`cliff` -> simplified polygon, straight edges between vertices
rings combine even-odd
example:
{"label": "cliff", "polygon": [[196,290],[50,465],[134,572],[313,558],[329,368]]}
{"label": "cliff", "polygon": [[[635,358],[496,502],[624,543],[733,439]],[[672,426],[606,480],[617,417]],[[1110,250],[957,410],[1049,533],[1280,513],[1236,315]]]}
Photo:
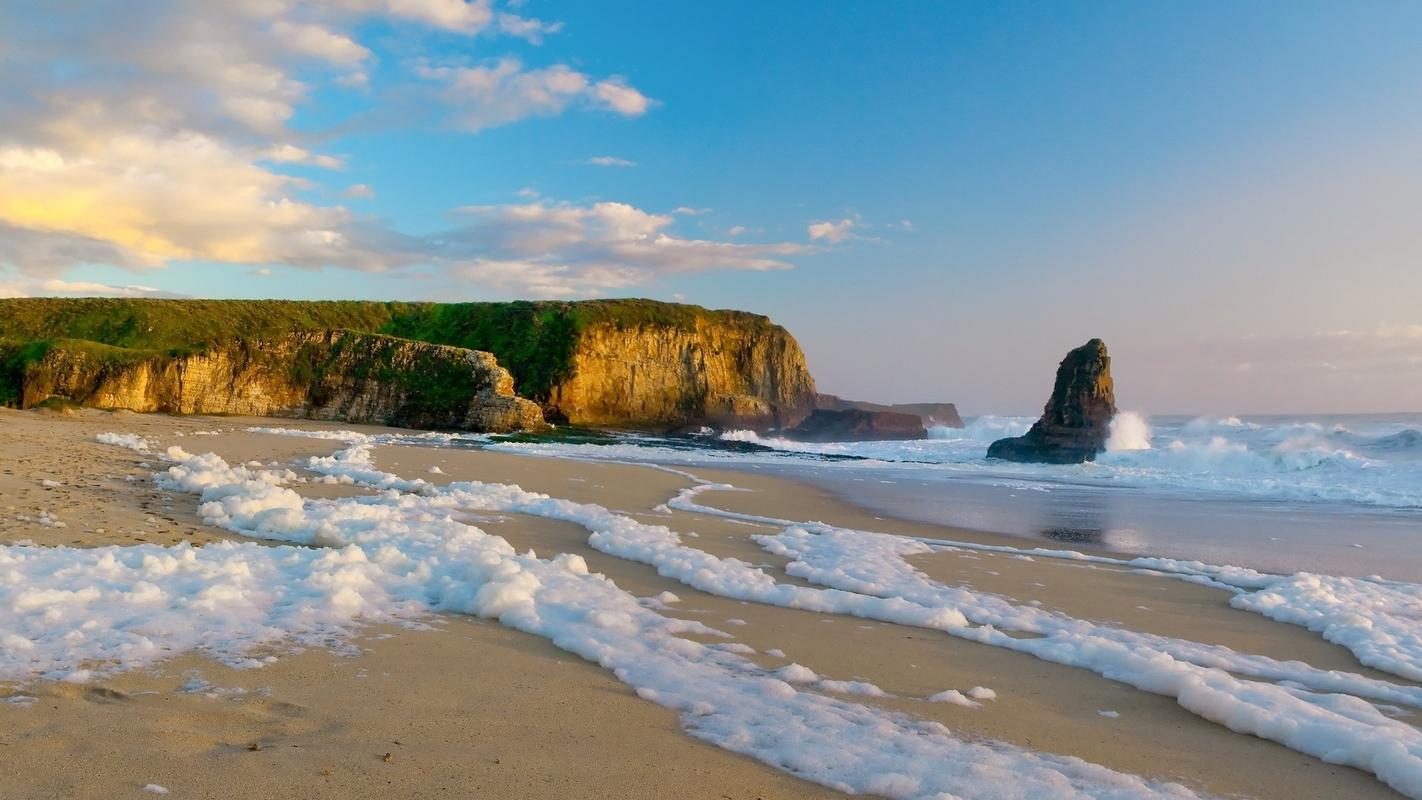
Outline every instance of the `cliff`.
{"label": "cliff", "polygon": [[880,441],[889,440],[915,440],[928,438],[921,417],[915,414],[852,408],[835,410],[821,408],[811,412],[809,416],[798,425],[784,432],[785,437],[793,440],[813,442]]}
{"label": "cliff", "polygon": [[1114,385],[1110,370],[1110,358],[1103,340],[1094,339],[1069,352],[1058,367],[1052,393],[1044,408],[1042,417],[1023,436],[997,440],[988,448],[987,457],[1019,462],[1076,463],[1093,460],[1104,449],[1110,434],[1110,424],[1117,411],[1114,399]]}
{"label": "cliff", "polygon": [[922,403],[882,404],[845,399],[832,394],[819,394],[816,398],[816,408],[836,411],[855,410],[917,415],[925,428],[936,426],[963,428],[964,424],[955,405],[951,403]]}
{"label": "cliff", "polygon": [[583,425],[652,425],[704,423],[738,427],[787,426],[807,413],[815,387],[797,343],[779,326],[734,324],[701,318],[688,326],[590,324],[579,333],[566,377],[551,386],[544,401],[552,413]]}
{"label": "cliff", "polygon": [[[7,340],[9,356],[0,355],[0,402],[23,403],[19,387],[36,348],[61,339],[139,351],[179,360],[239,349],[242,341],[278,341],[295,334],[320,334],[339,329],[492,353],[512,374],[517,393],[541,404],[549,419],[587,425],[664,428],[706,423],[761,428],[793,425],[814,407],[815,386],[798,345],[788,332],[761,315],[639,300],[435,304],[419,303],[85,299],[0,299],[0,350]],[[167,402],[163,407],[179,410],[194,406]],[[339,376],[342,368],[332,367],[326,373]],[[324,410],[331,404],[309,403]]]}
{"label": "cliff", "polygon": [[593,426],[668,428],[702,423],[760,428],[791,425],[813,409],[815,386],[797,341],[783,328],[761,315],[642,300],[598,300],[577,302],[474,303],[422,306],[396,317],[386,330],[406,337],[490,350],[515,374],[519,393],[543,404],[550,420]]}
{"label": "cliff", "polygon": [[543,427],[539,406],[514,394],[512,376],[488,353],[348,331],[317,331],[260,339],[238,339],[190,353],[156,352],[64,339],[30,345],[18,362],[12,352],[12,371],[18,369],[18,406],[31,407],[53,397],[63,397],[85,406],[151,412],[288,416],[417,427],[502,432]]}

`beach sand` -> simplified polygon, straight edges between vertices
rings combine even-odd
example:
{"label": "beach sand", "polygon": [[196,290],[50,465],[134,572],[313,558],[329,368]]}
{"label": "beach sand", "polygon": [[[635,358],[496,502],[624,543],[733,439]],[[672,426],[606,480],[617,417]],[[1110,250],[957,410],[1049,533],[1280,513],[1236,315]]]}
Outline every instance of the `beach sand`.
{"label": "beach sand", "polygon": [[[839,795],[687,736],[673,712],[642,700],[604,670],[555,648],[543,639],[471,617],[432,614],[425,629],[372,626],[348,649],[286,653],[262,669],[234,670],[194,654],[85,684],[39,683],[0,687],[0,694],[35,697],[29,705],[0,704],[0,798],[140,797],[145,784],[160,784],[177,797],[466,797],[789,798]],[[570,552],[639,597],[671,591],[682,599],[665,612],[731,632],[767,668],[797,662],[828,678],[872,681],[892,697],[853,699],[940,721],[962,737],[1000,740],[1226,796],[1269,798],[1377,798],[1398,796],[1364,772],[1326,764],[1264,740],[1231,732],[1158,697],[1084,671],[921,629],[734,601],[694,590],[640,565],[593,551],[579,525],[503,513],[478,521],[479,526],[541,556]],[[135,433],[239,462],[283,463],[336,450],[337,442],[244,432],[252,424],[324,429],[354,428],[305,422],[153,416],[85,411],[69,415],[0,410],[0,542],[84,546],[241,538],[199,522],[195,498],[156,490],[150,478],[157,460],[93,441],[103,431]],[[914,564],[934,578],[1056,608],[1078,617],[1366,674],[1349,653],[1306,631],[1229,608],[1227,592],[1108,566],[960,550],[918,556]],[[532,457],[470,449],[387,446],[375,450],[381,469],[438,482],[470,479],[510,483],[580,502],[596,503],[680,531],[694,547],[779,570],[782,563],[748,538],[775,529],[706,515],[655,510],[691,481],[673,473],[640,466]],[[883,518],[814,487],[761,474],[694,468],[694,474],[743,489],[702,493],[699,503],[747,513],[951,540],[1022,546],[1022,540]],[[998,697],[975,708],[925,701],[933,693],[991,687]],[[361,491],[350,487],[297,484],[304,494]]]}

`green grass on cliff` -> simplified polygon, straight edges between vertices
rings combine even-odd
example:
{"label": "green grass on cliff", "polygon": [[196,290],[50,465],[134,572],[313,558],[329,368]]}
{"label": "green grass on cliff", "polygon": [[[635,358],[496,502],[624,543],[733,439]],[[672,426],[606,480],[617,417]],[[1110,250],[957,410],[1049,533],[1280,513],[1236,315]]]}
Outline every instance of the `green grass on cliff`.
{"label": "green grass on cliff", "polygon": [[[570,376],[579,335],[589,327],[606,325],[621,329],[657,327],[687,330],[704,321],[759,330],[774,327],[767,317],[738,311],[712,311],[700,307],[637,299],[568,302],[540,301],[453,304],[340,301],[97,299],[35,298],[31,299],[0,299],[0,404],[14,405],[18,401],[25,364],[39,360],[56,341],[73,348],[87,343],[108,346],[95,354],[115,360],[199,352],[216,343],[278,337],[295,331],[346,329],[491,352],[514,374],[518,393],[533,400],[546,400],[553,387]],[[431,380],[451,380],[450,376],[431,376]]]}

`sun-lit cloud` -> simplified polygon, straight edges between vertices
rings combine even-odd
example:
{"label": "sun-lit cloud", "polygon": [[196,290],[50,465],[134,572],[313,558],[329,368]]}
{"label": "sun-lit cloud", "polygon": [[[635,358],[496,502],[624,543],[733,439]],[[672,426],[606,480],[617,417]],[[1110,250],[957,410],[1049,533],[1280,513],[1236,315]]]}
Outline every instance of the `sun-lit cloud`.
{"label": "sun-lit cloud", "polygon": [[113,285],[92,281],[71,281],[59,279],[37,279],[21,275],[17,276],[0,269],[0,297],[59,296],[84,297],[178,297],[179,295],[158,288],[136,284]]}
{"label": "sun-lit cloud", "polygon": [[810,251],[807,245],[789,242],[755,244],[684,238],[670,232],[675,215],[652,213],[625,203],[607,202],[579,205],[535,202],[521,205],[477,206],[459,210],[462,227],[437,237],[446,244],[443,254],[461,275],[488,281],[498,288],[521,287],[540,295],[559,296],[589,293],[644,284],[664,275],[719,269],[761,271],[791,268],[785,258]]}
{"label": "sun-lit cloud", "polygon": [[270,27],[271,34],[282,42],[290,52],[318,58],[335,65],[347,67],[356,67],[371,56],[371,51],[348,36],[320,25],[277,20]]}
{"label": "sun-lit cloud", "polygon": [[313,153],[305,149],[289,143],[283,143],[267,149],[263,155],[266,160],[278,163],[297,163],[310,165],[328,169],[341,169],[344,165],[344,160],[339,157],[327,154]]}
{"label": "sun-lit cloud", "polygon": [[508,13],[500,13],[497,18],[497,24],[500,31],[507,35],[523,39],[535,45],[542,44],[545,35],[560,32],[563,26],[561,22],[549,22]]}
{"label": "sun-lit cloud", "polygon": [[0,148],[0,220],[13,227],[64,232],[112,244],[130,254],[135,262],[155,267],[173,259],[257,263],[284,261],[331,264],[356,254],[344,250],[342,229],[351,219],[343,208],[315,206],[292,199],[288,193],[290,179],[261,167],[223,142],[198,134],[160,138],[121,134],[93,144],[82,155],[67,155],[48,149]]}
{"label": "sun-lit cloud", "polygon": [[636,166],[636,162],[626,159],[610,156],[595,156],[587,159],[582,162],[587,165],[605,167],[618,167],[623,168]]}
{"label": "sun-lit cloud", "polygon": [[[407,236],[382,219],[349,209],[343,201],[375,199],[378,185],[340,182],[340,174],[369,168],[335,151],[337,137],[312,135],[308,125],[293,124],[302,110],[338,95],[365,109],[404,95],[434,102],[430,116],[406,124],[441,121],[467,133],[578,110],[634,118],[656,105],[624,76],[591,74],[563,63],[528,64],[512,55],[479,61],[452,59],[446,50],[418,46],[432,32],[481,44],[511,36],[536,44],[562,28],[561,23],[524,17],[488,0],[272,0],[247,3],[135,1],[93,3],[80,24],[0,6],[0,53],[7,72],[0,105],[0,294],[156,294],[149,281],[85,280],[69,277],[77,267],[113,267],[149,275],[173,265],[240,265],[251,277],[272,277],[276,267],[416,272],[549,297],[594,294],[648,283],[667,275],[708,270],[780,270],[813,248],[794,242],[751,243],[688,237],[675,231],[679,219],[706,211],[686,205],[661,214],[620,202],[564,203],[545,200],[531,187],[519,191],[517,204],[471,206],[454,212],[451,230]],[[377,50],[373,31],[394,26],[404,38],[396,56]],[[635,161],[600,154],[581,163],[625,169]],[[48,68],[62,55],[65,69]]]}
{"label": "sun-lit cloud", "polygon": [[551,117],[562,113],[576,103],[588,108],[609,111],[622,116],[635,117],[645,113],[651,101],[635,89],[617,79],[594,82],[589,76],[564,64],[528,69],[518,58],[506,57],[493,62],[476,66],[417,65],[416,74],[440,86],[440,96],[449,108],[451,124],[462,130],[472,132],[533,117]]}
{"label": "sun-lit cloud", "polygon": [[366,11],[383,10],[391,16],[421,22],[435,27],[466,34],[475,33],[490,25],[494,17],[489,0],[329,0],[329,5],[341,5]]}
{"label": "sun-lit cloud", "polygon": [[838,221],[817,221],[808,225],[807,232],[812,240],[822,240],[830,244],[836,244],[854,237],[852,230],[858,223],[853,219],[845,218]]}
{"label": "sun-lit cloud", "polygon": [[592,88],[593,94],[601,104],[610,110],[625,116],[640,116],[649,109],[653,101],[628,84],[619,76],[610,79],[599,81]]}

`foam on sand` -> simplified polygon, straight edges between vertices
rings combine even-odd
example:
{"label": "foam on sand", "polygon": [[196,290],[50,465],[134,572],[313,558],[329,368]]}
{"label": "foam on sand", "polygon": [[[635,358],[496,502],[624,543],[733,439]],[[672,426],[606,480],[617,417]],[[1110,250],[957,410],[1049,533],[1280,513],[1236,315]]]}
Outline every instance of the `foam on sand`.
{"label": "foam on sand", "polygon": [[[603,552],[654,566],[660,574],[723,597],[936,629],[958,637],[1026,653],[1048,661],[1086,669],[1153,693],[1173,697],[1184,709],[1235,730],[1275,741],[1303,753],[1370,772],[1410,796],[1422,796],[1422,732],[1377,713],[1361,714],[1340,707],[1317,692],[1345,692],[1374,700],[1422,707],[1422,690],[1345,672],[1319,670],[1299,662],[1284,662],[1219,647],[1097,624],[1010,601],[999,596],[932,582],[903,558],[931,550],[927,544],[910,538],[817,525],[792,526],[778,535],[756,537],[769,551],[792,560],[785,571],[825,589],[781,584],[762,569],[735,559],[723,559],[682,544],[678,535],[664,526],[646,525],[595,505],[571,503],[500,484],[458,482],[442,487],[385,473],[372,466],[370,443],[357,442],[333,456],[309,460],[312,471],[351,476],[357,483],[415,493],[435,503],[475,509],[525,513],[574,522],[590,529],[589,544]],[[668,505],[693,505],[690,491]],[[1035,633],[1036,638],[1017,638],[1008,631]],[[1239,577],[1251,581],[1260,574],[1245,570]],[[1280,684],[1235,678],[1235,674]],[[1216,574],[1234,575],[1222,567]]]}
{"label": "foam on sand", "polygon": [[[212,523],[246,535],[296,543],[302,547],[228,543],[207,548],[143,546],[94,550],[1,547],[0,586],[0,673],[12,680],[39,676],[89,678],[92,670],[136,667],[185,649],[198,649],[250,667],[264,662],[263,652],[285,640],[340,640],[360,623],[392,619],[414,621],[431,609],[477,614],[547,638],[559,647],[605,667],[643,698],[679,711],[684,729],[702,739],[835,789],[900,798],[1001,798],[1005,786],[1018,796],[1104,799],[1198,797],[1187,789],[997,742],[965,741],[940,724],[824,694],[841,689],[872,695],[869,685],[826,681],[805,667],[772,674],[730,650],[687,640],[682,634],[718,635],[704,624],[662,616],[567,553],[550,559],[515,552],[507,541],[458,520],[470,508],[534,509],[543,516],[580,522],[611,545],[654,547],[662,530],[594,506],[570,503],[505,485],[466,483],[440,488],[374,470],[367,444],[355,444],[333,457],[313,460],[312,467],[345,474],[383,491],[363,497],[305,500],[287,486],[296,476],[287,470],[234,467],[214,454],[192,454],[174,446],[164,454],[173,464],[157,478],[162,487],[200,495],[200,513]],[[721,570],[730,582],[747,577],[740,565]],[[193,622],[195,611],[203,623],[231,618],[217,629]],[[832,590],[805,589],[819,597],[846,595]],[[870,604],[899,605],[865,597]]]}

